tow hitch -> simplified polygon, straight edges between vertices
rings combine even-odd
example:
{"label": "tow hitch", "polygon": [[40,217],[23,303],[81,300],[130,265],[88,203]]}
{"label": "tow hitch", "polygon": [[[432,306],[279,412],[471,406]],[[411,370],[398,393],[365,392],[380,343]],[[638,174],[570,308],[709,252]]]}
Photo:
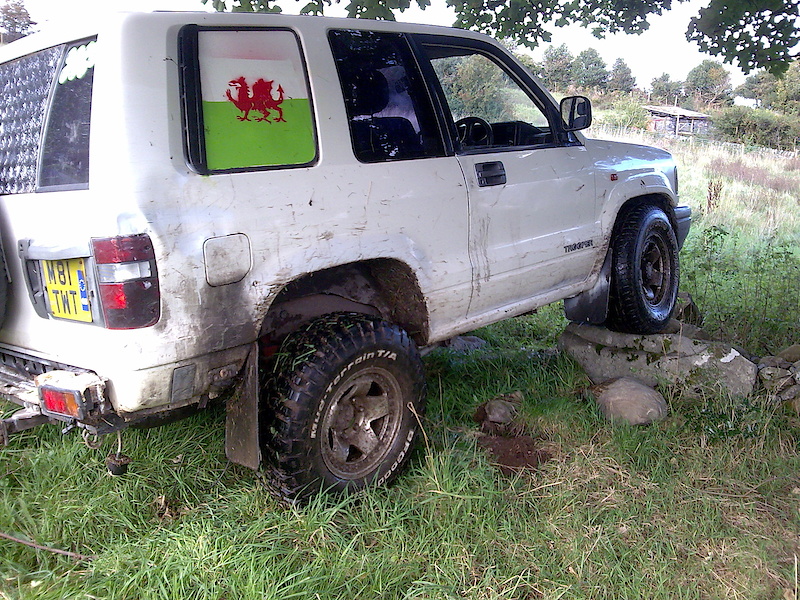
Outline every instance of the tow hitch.
{"label": "tow hitch", "polygon": [[9,445],[9,435],[33,428],[51,421],[50,417],[42,414],[36,409],[27,407],[16,411],[10,417],[0,420],[0,443],[4,446]]}

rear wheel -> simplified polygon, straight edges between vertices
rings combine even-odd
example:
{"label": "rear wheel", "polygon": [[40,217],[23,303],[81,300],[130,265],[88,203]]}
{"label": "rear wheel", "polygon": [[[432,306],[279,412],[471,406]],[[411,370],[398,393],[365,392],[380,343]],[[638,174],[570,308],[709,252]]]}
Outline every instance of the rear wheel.
{"label": "rear wheel", "polygon": [[305,328],[290,335],[281,347],[272,377],[265,390],[266,408],[263,446],[271,488],[284,498],[299,499],[321,490],[354,491],[371,484],[382,485],[394,479],[407,461],[419,429],[419,419],[424,411],[425,383],[421,360],[414,344],[401,328],[374,317],[355,314],[332,314],[317,319]]}
{"label": "rear wheel", "polygon": [[679,276],[678,246],[671,223],[662,209],[652,205],[639,205],[624,214],[612,243],[611,293],[608,322],[611,328],[619,331],[646,334],[656,333],[664,329],[672,315],[678,292]]}

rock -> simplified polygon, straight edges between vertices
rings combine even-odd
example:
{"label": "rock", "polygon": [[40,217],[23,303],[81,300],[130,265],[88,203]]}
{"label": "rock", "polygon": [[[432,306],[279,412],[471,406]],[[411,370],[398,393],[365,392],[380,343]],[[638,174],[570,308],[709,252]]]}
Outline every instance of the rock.
{"label": "rock", "polygon": [[796,361],[789,369],[796,377],[800,374],[800,361]]}
{"label": "rock", "polygon": [[647,425],[661,420],[668,415],[668,406],[663,396],[655,390],[632,378],[623,377],[618,379],[613,379],[590,388],[603,415],[610,420],[623,420],[632,425]]}
{"label": "rock", "polygon": [[681,322],[676,319],[670,319],[666,327],[659,333],[666,334],[680,334],[688,338],[692,339],[711,340],[712,338],[703,330],[697,326]]}
{"label": "rock", "polygon": [[519,406],[523,398],[522,392],[517,391],[490,400],[478,406],[473,416],[473,420],[481,426],[482,432],[494,434],[504,434],[508,433],[515,434],[519,428],[515,422]]}
{"label": "rock", "polygon": [[800,362],[800,344],[795,344],[783,350],[776,355],[786,360],[791,363]]}
{"label": "rock", "polygon": [[703,315],[689,293],[679,291],[674,312],[675,319],[683,323],[699,327],[703,322]]}
{"label": "rock", "polygon": [[795,384],[780,392],[777,397],[779,401],[784,402],[800,401],[800,384]]}
{"label": "rock", "polygon": [[497,399],[487,402],[485,406],[486,420],[487,420],[493,423],[506,424],[512,421],[517,412],[515,406],[509,402]]}
{"label": "rock", "polygon": [[733,395],[746,396],[752,393],[756,380],[757,366],[742,356],[740,352],[728,344],[714,341],[692,339],[680,334],[666,334],[644,335],[616,333],[604,328],[572,323],[568,325],[559,339],[559,347],[577,361],[594,383],[614,378],[633,377],[652,387],[660,383],[683,384],[691,391],[706,388],[723,388]]}
{"label": "rock", "polygon": [[758,375],[764,386],[768,390],[778,392],[794,384],[794,379],[791,372],[787,369],[775,367],[765,367],[759,370]]}
{"label": "rock", "polygon": [[781,357],[777,356],[766,356],[759,359],[758,364],[758,368],[759,370],[770,367],[776,367],[782,369],[788,369],[791,367],[792,363]]}

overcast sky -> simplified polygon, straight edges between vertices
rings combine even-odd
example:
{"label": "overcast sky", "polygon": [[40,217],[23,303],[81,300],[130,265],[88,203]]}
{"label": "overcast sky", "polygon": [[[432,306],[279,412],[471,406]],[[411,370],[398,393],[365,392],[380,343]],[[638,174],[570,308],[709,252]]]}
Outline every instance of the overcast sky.
{"label": "overcast sky", "polygon": [[[717,59],[701,53],[696,45],[685,40],[685,34],[689,21],[708,0],[690,0],[682,4],[675,3],[674,8],[661,16],[650,18],[651,28],[641,36],[620,34],[601,40],[592,36],[590,32],[580,27],[552,28],[553,39],[551,44],[544,44],[533,52],[534,58],[540,60],[546,46],[565,43],[574,55],[590,47],[598,50],[610,69],[617,58],[623,58],[632,70],[640,88],[649,88],[652,79],[666,72],[674,80],[684,80],[689,71],[707,58]],[[23,0],[32,18],[41,27],[53,27],[73,19],[84,20],[93,13],[123,10],[210,10],[199,0]],[[431,7],[423,11],[413,8],[397,16],[398,20],[451,26],[455,17],[443,0],[431,0]],[[743,82],[745,77],[738,69],[726,64],[734,86]],[[306,2],[284,2],[284,9],[299,8]],[[344,14],[342,7],[333,7],[329,14]]]}

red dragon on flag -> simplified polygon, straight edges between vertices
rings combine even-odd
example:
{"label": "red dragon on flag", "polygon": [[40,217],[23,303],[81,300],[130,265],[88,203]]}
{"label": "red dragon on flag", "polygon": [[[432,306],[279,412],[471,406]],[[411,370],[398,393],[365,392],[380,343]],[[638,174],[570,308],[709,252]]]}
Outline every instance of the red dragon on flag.
{"label": "red dragon on flag", "polygon": [[277,90],[278,98],[273,97],[273,88],[274,80],[266,80],[260,77],[252,86],[252,92],[244,76],[229,81],[228,86],[235,90],[235,97],[230,88],[226,90],[226,95],[229,101],[233,103],[242,114],[236,118],[241,121],[251,121],[249,115],[251,111],[260,112],[263,116],[257,117],[255,121],[263,121],[270,122],[270,112],[276,112],[277,116],[273,118],[273,122],[286,122],[283,116],[283,111],[280,106],[284,99],[284,90],[279,83]]}

